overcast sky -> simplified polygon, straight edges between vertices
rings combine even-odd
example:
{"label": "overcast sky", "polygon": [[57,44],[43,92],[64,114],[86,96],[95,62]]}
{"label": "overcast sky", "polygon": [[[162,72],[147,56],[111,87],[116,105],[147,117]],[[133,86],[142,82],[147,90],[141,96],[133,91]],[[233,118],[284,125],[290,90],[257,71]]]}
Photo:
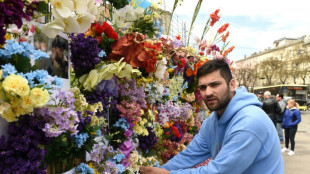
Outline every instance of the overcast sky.
{"label": "overcast sky", "polygon": [[[233,60],[238,60],[244,57],[244,55],[250,56],[252,53],[262,51],[272,45],[274,41],[284,37],[295,38],[305,35],[310,35],[310,0],[261,0],[257,1],[247,0],[203,0],[201,8],[195,22],[193,32],[200,38],[205,24],[210,14],[219,8],[220,10],[221,18],[215,27],[216,29],[225,23],[230,23],[229,29],[230,33],[229,39],[231,44],[229,45],[235,45],[235,50],[228,57]],[[175,12],[185,23],[189,29],[191,21],[198,0],[183,0],[182,6],[178,6]],[[165,0],[166,6],[172,10],[174,0]]]}

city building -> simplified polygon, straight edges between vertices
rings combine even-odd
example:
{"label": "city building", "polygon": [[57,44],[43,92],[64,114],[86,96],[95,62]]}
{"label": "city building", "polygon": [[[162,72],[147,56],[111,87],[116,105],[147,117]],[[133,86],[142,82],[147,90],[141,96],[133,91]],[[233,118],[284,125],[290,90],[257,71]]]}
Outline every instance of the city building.
{"label": "city building", "polygon": [[249,56],[235,62],[235,76],[238,84],[245,86],[251,91],[254,87],[261,86],[271,85],[288,84],[299,84],[310,85],[310,35],[306,35],[298,38],[288,38],[284,37],[280,39],[274,41],[272,46],[262,51],[256,52]]}

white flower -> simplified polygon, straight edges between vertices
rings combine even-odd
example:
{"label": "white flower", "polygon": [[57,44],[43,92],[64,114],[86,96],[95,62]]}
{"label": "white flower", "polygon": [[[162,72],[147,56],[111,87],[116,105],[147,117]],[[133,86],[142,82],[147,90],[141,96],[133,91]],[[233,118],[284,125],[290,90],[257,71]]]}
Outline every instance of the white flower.
{"label": "white flower", "polygon": [[64,18],[63,21],[65,25],[64,31],[70,33],[82,33],[81,29],[80,28],[79,22],[77,20],[76,15],[73,14],[67,18]]}
{"label": "white flower", "polygon": [[65,26],[64,22],[60,19],[57,19],[51,22],[46,24],[42,29],[42,31],[47,37],[51,38],[55,38],[57,35],[59,31],[63,31],[65,27]]}
{"label": "white flower", "polygon": [[72,0],[51,0],[50,2],[53,7],[52,11],[53,15],[57,18],[65,18],[69,17],[72,13],[74,9],[74,2],[73,4]]}
{"label": "white flower", "polygon": [[74,6],[74,8],[77,14],[84,14],[88,12],[88,6],[87,6],[90,0],[73,0]]}
{"label": "white flower", "polygon": [[77,21],[79,25],[81,33],[82,32],[86,32],[90,27],[93,21],[93,16],[91,14],[87,13],[86,14],[78,15],[77,17]]}
{"label": "white flower", "polygon": [[98,8],[100,7],[100,4],[94,2],[94,0],[90,0],[87,6],[88,8],[88,12],[94,16],[97,16],[98,12]]}
{"label": "white flower", "polygon": [[159,79],[164,79],[164,75],[167,69],[167,65],[166,67],[167,62],[165,56],[163,59],[158,61],[157,64],[156,70],[155,73],[155,77]]}

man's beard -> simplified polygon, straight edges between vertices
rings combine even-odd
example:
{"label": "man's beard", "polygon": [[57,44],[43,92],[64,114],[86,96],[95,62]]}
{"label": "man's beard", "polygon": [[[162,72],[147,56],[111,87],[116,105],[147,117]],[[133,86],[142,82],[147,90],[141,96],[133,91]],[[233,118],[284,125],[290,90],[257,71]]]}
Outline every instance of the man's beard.
{"label": "man's beard", "polygon": [[[230,93],[230,89],[229,86],[226,92],[223,96],[223,98],[220,102],[219,100],[216,96],[216,100],[218,101],[218,104],[217,105],[209,106],[207,102],[205,102],[206,105],[210,111],[216,111],[226,108],[229,103],[231,99]],[[211,96],[206,99],[210,98],[214,98],[215,96],[211,95],[213,96]]]}

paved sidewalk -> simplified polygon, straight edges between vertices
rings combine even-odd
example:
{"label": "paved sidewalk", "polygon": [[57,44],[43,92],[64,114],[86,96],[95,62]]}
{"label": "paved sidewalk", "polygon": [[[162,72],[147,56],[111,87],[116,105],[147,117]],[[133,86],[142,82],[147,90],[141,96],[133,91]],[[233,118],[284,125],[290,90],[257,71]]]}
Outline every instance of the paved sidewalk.
{"label": "paved sidewalk", "polygon": [[[285,153],[282,153],[284,161],[284,173],[287,174],[310,174],[310,112],[302,112],[302,121],[299,125],[297,133],[295,139],[295,156],[289,156]],[[281,146],[284,147],[283,143]]]}

